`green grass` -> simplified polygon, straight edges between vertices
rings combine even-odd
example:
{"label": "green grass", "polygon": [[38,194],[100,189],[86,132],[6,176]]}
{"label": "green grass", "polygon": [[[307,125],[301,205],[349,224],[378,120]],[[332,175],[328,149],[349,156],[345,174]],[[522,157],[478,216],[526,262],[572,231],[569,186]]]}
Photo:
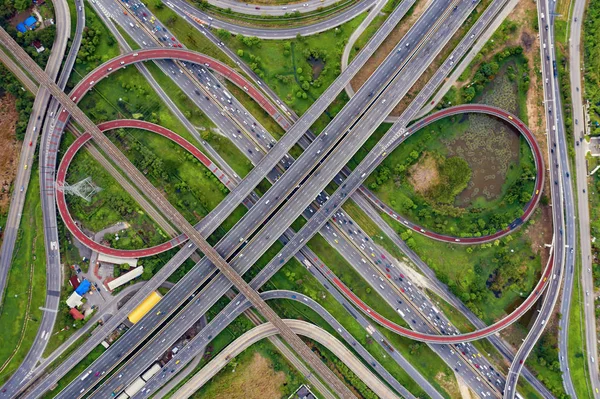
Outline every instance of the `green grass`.
{"label": "green grass", "polygon": [[576,272],[573,278],[574,281],[568,327],[568,362],[572,382],[578,397],[584,398],[594,396],[589,383],[590,377],[588,367],[585,334],[585,323],[583,305],[583,295],[581,285],[581,263],[577,262]]}
{"label": "green grass", "polygon": [[0,364],[4,368],[0,372],[0,384],[4,383],[24,359],[30,348],[36,336],[43,314],[39,308],[44,306],[46,293],[46,275],[43,222],[39,191],[39,177],[37,164],[33,164],[31,172],[31,180],[26,192],[21,194],[26,196],[12,262],[5,290],[0,316],[0,323],[2,330],[0,337]]}
{"label": "green grass", "polygon": [[[314,102],[340,73],[340,63],[339,58],[346,42],[351,33],[361,22],[366,15],[363,14],[337,28],[315,35],[289,40],[262,40],[240,37],[222,37],[223,42],[233,50],[242,55],[242,59],[284,100],[286,104],[299,114],[304,113],[309,106]],[[306,57],[311,50],[315,57],[324,61],[324,68],[318,76],[313,76],[313,70]],[[300,87],[304,84],[305,88]]]}
{"label": "green grass", "polygon": [[[532,154],[524,138],[517,140],[511,128],[499,120],[483,115],[469,115],[469,118],[455,117],[445,118],[413,134],[400,146],[389,154],[377,170],[366,180],[366,184],[386,203],[398,213],[429,229],[456,236],[472,236],[487,235],[505,227],[522,214],[523,208],[533,193],[534,181],[529,177],[534,174],[535,168]],[[472,101],[497,106],[513,112],[525,120],[526,112],[525,100],[528,86],[522,76],[528,67],[522,54],[504,58],[497,66],[497,75],[480,88]],[[429,174],[436,170],[441,174],[440,159],[456,157],[466,160],[473,175],[466,189],[455,188],[460,194],[440,197],[436,194],[446,181],[441,178],[438,184],[433,183],[422,192],[418,192],[410,179],[417,167]],[[464,102],[465,98],[455,90],[451,90],[444,99],[454,104]],[[356,156],[351,167],[361,159]],[[365,147],[372,145],[372,140]]]}
{"label": "green grass", "polygon": [[[298,291],[314,299],[337,319],[361,345],[362,345],[404,386],[415,395],[423,397],[424,393],[420,387],[391,359],[387,356],[385,350],[366,335],[365,331],[347,311],[336,301],[332,300],[319,282],[296,260],[292,259],[263,287],[264,291],[272,289],[282,289]],[[384,329],[380,329],[392,345],[396,348],[443,394],[447,397],[452,396],[442,389],[436,376],[444,374],[450,380],[454,379],[452,372],[428,347],[422,344],[415,345],[414,341],[403,338]],[[335,336],[339,336],[337,332],[308,307],[296,301],[280,300],[272,300],[268,302],[282,317],[306,320],[320,326]],[[334,270],[339,265],[328,262],[328,266]],[[319,251],[318,256],[326,255]],[[357,295],[359,290],[353,289]],[[378,328],[374,322],[373,327]]]}
{"label": "green grass", "polygon": [[[135,201],[117,182],[87,151],[83,150],[77,153],[70,167],[66,182],[73,184],[87,177],[91,177],[93,182],[103,190],[93,196],[90,203],[76,196],[66,196],[67,202],[73,218],[81,222],[84,227],[96,232],[113,225],[121,221],[125,221],[131,225],[131,231],[127,238],[120,241],[118,247],[123,248],[139,248],[158,244],[167,240],[167,235],[157,227],[154,222],[139,206]],[[63,149],[73,138],[69,133],[62,144]],[[139,230],[144,232],[138,235]]]}
{"label": "green grass", "polygon": [[546,330],[536,343],[532,352],[526,361],[527,366],[531,369],[540,381],[558,398],[567,397],[563,387],[562,374],[559,367],[558,342],[558,338],[555,330]]}
{"label": "green grass", "polygon": [[[419,234],[405,234],[404,237],[408,244],[430,267],[441,281],[449,286],[450,290],[460,299],[477,315],[485,322],[489,324],[508,313],[524,299],[530,292],[539,275],[540,267],[540,257],[532,252],[529,241],[523,236],[523,230],[527,227],[522,227],[519,231],[497,242],[475,246],[464,246],[444,243],[433,240]],[[519,256],[511,255],[522,272],[522,276],[519,280],[504,288],[501,297],[496,297],[486,286],[487,277],[498,267],[495,260],[501,253],[520,254]],[[381,215],[402,237],[405,230],[401,225],[386,215]],[[534,219],[528,223],[532,226],[538,221],[538,214]]]}

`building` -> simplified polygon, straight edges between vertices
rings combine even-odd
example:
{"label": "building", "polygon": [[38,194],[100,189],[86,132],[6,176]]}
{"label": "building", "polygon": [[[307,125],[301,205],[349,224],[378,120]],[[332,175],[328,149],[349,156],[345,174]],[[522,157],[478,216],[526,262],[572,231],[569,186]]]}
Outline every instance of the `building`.
{"label": "building", "polygon": [[80,284],[80,281],[78,277],[78,276],[74,276],[76,275],[70,277],[69,281],[74,290],[77,289]]}
{"label": "building", "polygon": [[297,391],[292,394],[288,399],[318,399],[312,392],[309,387],[303,384],[297,390]]}
{"label": "building", "polygon": [[41,42],[42,41],[36,40],[32,42],[32,46],[35,48],[38,53],[45,51],[45,49]]}
{"label": "building", "polygon": [[117,278],[107,283],[108,287],[111,291],[120,286],[142,275],[143,271],[143,266],[141,266],[131,270]]}
{"label": "building", "polygon": [[131,323],[135,324],[157,304],[163,297],[156,291],[154,291],[139,305],[129,314],[128,318]]}
{"label": "building", "polygon": [[84,319],[84,315],[78,310],[76,308],[72,308],[69,312],[74,319],[77,320],[82,320]]}
{"label": "building", "polygon": [[102,254],[98,254],[98,256],[97,261],[103,263],[108,263],[112,264],[119,265],[126,263],[131,267],[134,268],[137,266],[138,259],[134,258],[123,258]]}
{"label": "building", "polygon": [[[24,21],[18,25],[17,24],[17,28],[20,32],[24,33],[26,29],[27,30],[34,30],[36,27],[38,22],[35,16],[31,15]],[[21,30],[24,26],[25,30]],[[22,25],[21,29],[20,25]]]}
{"label": "building", "polygon": [[16,28],[20,33],[24,33],[28,30],[27,29],[24,23],[20,22],[16,27]]}
{"label": "building", "polygon": [[91,286],[91,283],[86,279],[84,279],[79,285],[75,291],[78,295],[82,296],[88,292]]}
{"label": "building", "polygon": [[71,308],[80,307],[84,303],[81,301],[82,297],[81,296],[76,293],[78,292],[73,292],[66,301],[66,304]]}

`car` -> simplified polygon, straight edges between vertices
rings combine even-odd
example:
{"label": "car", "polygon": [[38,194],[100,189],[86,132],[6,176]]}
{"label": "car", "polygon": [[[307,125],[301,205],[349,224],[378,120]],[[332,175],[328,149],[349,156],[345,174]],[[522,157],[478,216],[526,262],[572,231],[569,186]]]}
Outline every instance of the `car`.
{"label": "car", "polygon": [[29,144],[30,148],[32,145],[32,141],[30,141]]}
{"label": "car", "polygon": [[172,42],[173,41],[175,41],[177,40],[173,37],[171,37]]}
{"label": "car", "polygon": [[127,13],[127,11],[123,11],[124,16],[125,15],[129,15]]}
{"label": "car", "polygon": [[28,165],[26,163],[24,166],[24,170],[27,170]]}
{"label": "car", "polygon": [[25,191],[24,190],[24,186],[21,186],[20,191],[21,192]]}

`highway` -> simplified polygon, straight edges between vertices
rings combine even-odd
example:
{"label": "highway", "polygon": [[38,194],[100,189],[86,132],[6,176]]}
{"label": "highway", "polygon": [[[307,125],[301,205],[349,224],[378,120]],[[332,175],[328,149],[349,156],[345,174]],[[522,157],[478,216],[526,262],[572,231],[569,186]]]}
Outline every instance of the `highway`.
{"label": "highway", "polygon": [[[553,8],[555,3],[551,7],[547,0],[538,2],[538,21],[540,32],[544,101],[550,163],[551,188],[554,231],[554,259],[553,276],[545,295],[537,316],[527,336],[518,351],[509,370],[509,376],[505,389],[506,398],[514,398],[517,381],[526,359],[547,325],[546,321],[550,319],[560,292],[561,283],[564,283],[565,299],[561,306],[565,312],[561,318],[561,328],[566,327],[570,302],[575,259],[574,248],[576,244],[574,207],[572,186],[569,170],[569,159],[561,107],[556,56],[554,50]],[[570,380],[567,376],[564,380],[568,390]],[[568,373],[568,369],[563,369],[563,374]]]}
{"label": "highway", "polygon": [[[576,175],[577,205],[581,267],[581,292],[578,293],[580,297],[585,298],[583,304],[585,323],[585,346],[590,354],[587,358],[591,390],[595,398],[599,397],[600,385],[598,374],[598,368],[592,357],[598,358],[595,306],[595,300],[589,298],[589,293],[593,293],[595,289],[592,269],[589,202],[587,190],[587,178],[588,174],[584,141],[587,125],[587,119],[583,102],[583,94],[584,88],[581,73],[582,69],[581,65],[583,44],[581,39],[583,26],[586,1],[575,0],[572,7],[569,41],[569,63],[573,127],[574,132],[575,166]],[[562,337],[559,341],[559,350],[565,361],[561,358],[561,370],[566,370],[564,377],[566,381],[571,379],[568,370],[568,346],[567,335],[568,329],[566,325],[567,317],[560,332]],[[565,389],[572,398],[576,398],[576,393],[572,387],[572,381],[569,389]],[[563,296],[563,300],[572,300]]]}
{"label": "highway", "polygon": [[[32,93],[35,97],[30,119],[25,134],[19,158],[17,173],[13,182],[14,190],[11,200],[6,222],[3,228],[4,232],[2,246],[0,250],[0,297],[3,298],[8,274],[11,264],[25,198],[26,191],[31,173],[31,168],[26,167],[32,165],[41,126],[41,121],[45,114],[51,96],[45,89],[41,88]],[[51,78],[56,79],[59,71],[70,33],[70,14],[66,1],[58,0],[53,2],[56,14],[56,35],[45,70]]]}
{"label": "highway", "polygon": [[[187,234],[190,239],[220,270],[253,304],[264,317],[278,327],[282,336],[311,366],[333,389],[344,396],[353,397],[348,390],[314,354],[279,318],[244,281],[236,272],[176,210],[162,196],[127,159],[97,128],[93,123],[28,56],[4,30],[0,30],[0,37],[6,47],[13,51],[15,55],[20,57],[23,64],[36,78],[41,84],[50,90],[51,94],[58,98],[77,122],[90,133],[97,142],[133,180],[148,197],[157,204],[158,208],[180,228]],[[23,71],[13,71],[20,76]]]}
{"label": "highway", "polygon": [[235,34],[241,34],[247,36],[253,36],[265,39],[291,39],[295,38],[299,35],[304,36],[315,34],[329,30],[338,26],[352,19],[371,8],[378,0],[365,0],[359,1],[353,6],[325,20],[308,25],[295,27],[277,28],[253,27],[243,23],[236,23],[231,20],[226,21],[218,19],[216,16],[211,16],[195,7],[184,0],[169,0],[164,3],[185,18],[194,17],[204,24],[212,28],[223,29]]}
{"label": "highway", "polygon": [[[315,107],[321,106],[326,107],[329,103],[341,90],[346,83],[353,75],[368,59],[376,47],[381,43],[388,32],[395,24],[402,14],[408,10],[408,7],[404,8],[401,6],[393,13],[397,18],[388,23],[388,20],[371,40],[370,45],[363,49],[354,61],[352,65],[355,65],[354,70],[348,70],[340,76],[336,82],[339,82],[336,87],[331,88],[326,92],[331,100],[323,101],[324,95]],[[178,266],[175,261],[171,267],[172,268],[162,268],[165,271],[163,279]],[[306,123],[308,127],[316,119],[316,115]],[[132,300],[132,302],[138,301],[145,297],[145,295],[141,294],[138,300]],[[162,274],[155,279],[155,281],[160,281]],[[146,294],[152,291],[150,288]],[[209,221],[205,219],[208,225]],[[190,253],[193,251],[188,251],[186,252]],[[185,259],[182,255],[181,259]]]}
{"label": "highway", "polygon": [[[40,185],[40,192],[42,203],[46,260],[46,301],[37,334],[25,358],[1,389],[12,393],[28,374],[33,370],[45,349],[49,335],[53,330],[59,303],[62,280],[62,273],[58,248],[58,233],[56,229],[56,215],[48,212],[47,181],[45,171],[45,160],[39,161]],[[13,256],[14,245],[31,171],[30,167],[26,169],[24,165],[32,165],[39,134],[41,130],[40,153],[46,155],[46,139],[51,113],[56,112],[57,104],[44,88],[37,93],[23,145],[17,176],[14,184],[16,196],[12,198],[6,226],[11,226],[8,231],[8,241],[6,229],[0,256],[0,294],[4,292],[5,281]],[[53,80],[58,76],[58,85],[64,89],[78,51],[84,24],[83,11],[78,11],[75,36],[63,67],[59,75],[61,65],[71,31],[71,18],[67,1],[58,0],[53,2],[55,12],[56,36],[45,70]]]}
{"label": "highway", "polygon": [[257,16],[281,16],[280,20],[284,20],[288,18],[291,20],[295,19],[289,14],[300,13],[300,14],[317,11],[322,8],[333,7],[345,7],[356,1],[354,0],[306,0],[300,3],[281,4],[254,4],[251,2],[241,2],[233,0],[208,0],[207,2],[213,6],[241,14]]}

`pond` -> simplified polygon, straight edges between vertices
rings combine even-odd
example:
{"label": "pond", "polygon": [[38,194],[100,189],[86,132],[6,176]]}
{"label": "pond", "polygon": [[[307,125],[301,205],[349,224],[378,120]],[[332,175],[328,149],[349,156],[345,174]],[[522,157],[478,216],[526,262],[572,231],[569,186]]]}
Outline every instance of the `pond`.
{"label": "pond", "polygon": [[318,58],[311,57],[307,59],[307,61],[310,65],[312,69],[312,79],[314,80],[318,78],[322,72],[325,66],[325,62],[322,59]]}

